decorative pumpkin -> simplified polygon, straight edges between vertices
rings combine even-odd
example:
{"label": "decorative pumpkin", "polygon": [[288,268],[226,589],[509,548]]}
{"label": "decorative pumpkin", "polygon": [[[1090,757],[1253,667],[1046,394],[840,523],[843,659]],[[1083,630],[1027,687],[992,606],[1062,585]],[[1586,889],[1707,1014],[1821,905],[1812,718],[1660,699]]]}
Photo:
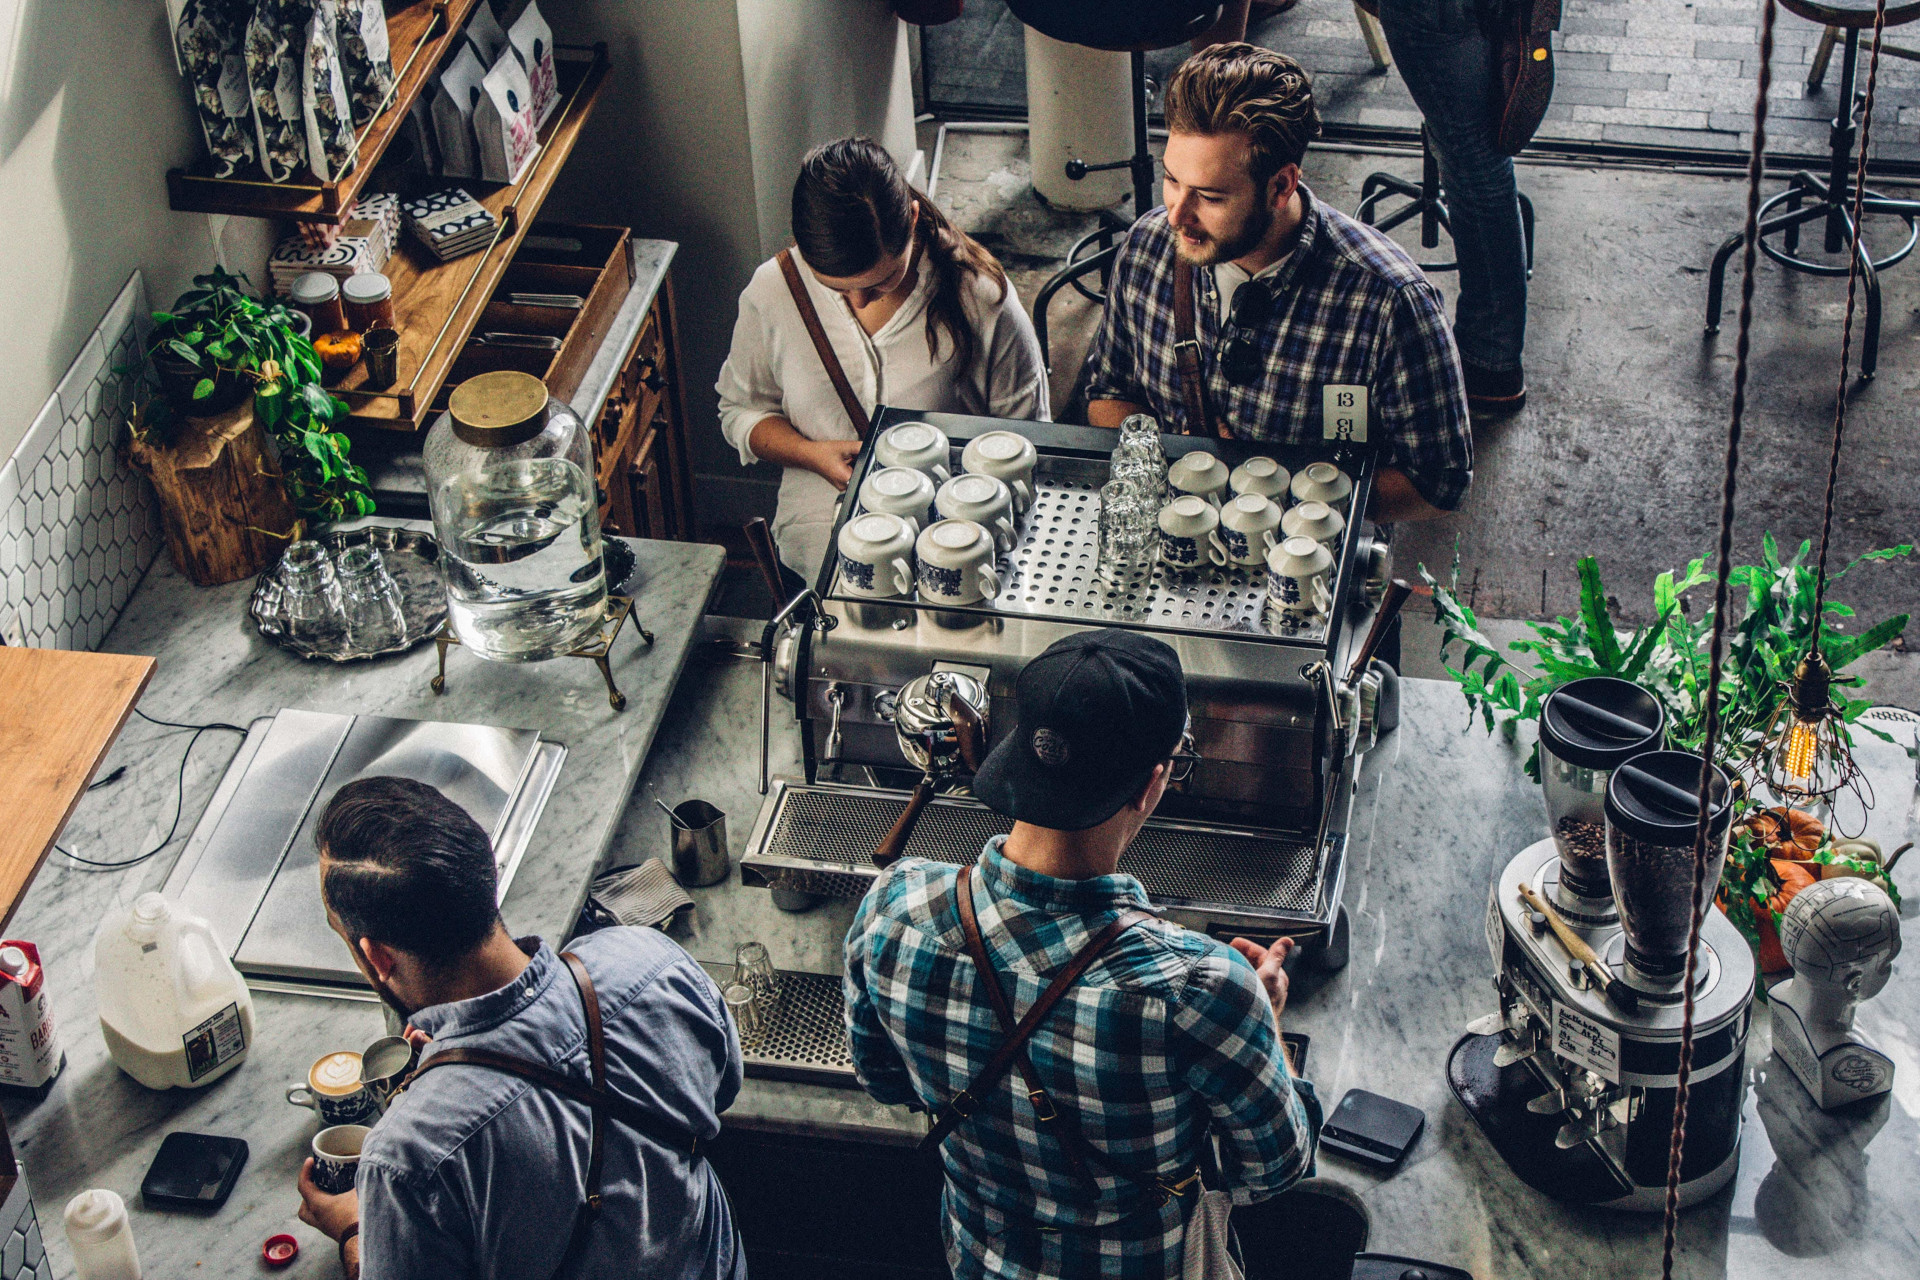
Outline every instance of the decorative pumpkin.
{"label": "decorative pumpkin", "polygon": [[314,350],[327,369],[337,371],[349,369],[361,359],[363,345],[361,336],[351,331],[342,331],[321,335],[311,340]]}

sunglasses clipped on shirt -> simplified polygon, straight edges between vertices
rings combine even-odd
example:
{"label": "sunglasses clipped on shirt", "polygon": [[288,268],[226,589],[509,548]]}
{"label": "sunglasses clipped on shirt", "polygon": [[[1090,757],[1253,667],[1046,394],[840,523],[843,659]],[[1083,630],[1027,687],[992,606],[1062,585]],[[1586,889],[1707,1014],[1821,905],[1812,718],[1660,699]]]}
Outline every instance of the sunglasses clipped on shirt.
{"label": "sunglasses clipped on shirt", "polygon": [[1266,281],[1254,279],[1242,283],[1236,292],[1229,313],[1218,358],[1221,370],[1229,382],[1238,385],[1248,385],[1257,381],[1263,373],[1263,360],[1255,332],[1271,315],[1274,297]]}

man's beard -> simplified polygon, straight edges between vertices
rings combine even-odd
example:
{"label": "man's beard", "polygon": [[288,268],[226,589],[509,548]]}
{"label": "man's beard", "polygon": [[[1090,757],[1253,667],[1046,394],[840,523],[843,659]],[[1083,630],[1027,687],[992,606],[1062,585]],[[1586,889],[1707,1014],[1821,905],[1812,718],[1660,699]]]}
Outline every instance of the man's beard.
{"label": "man's beard", "polygon": [[1196,248],[1187,243],[1185,230],[1176,228],[1176,252],[1181,259],[1191,265],[1204,266],[1233,261],[1253,251],[1267,235],[1275,219],[1274,211],[1264,204],[1254,208],[1234,234],[1224,238],[1209,237]]}

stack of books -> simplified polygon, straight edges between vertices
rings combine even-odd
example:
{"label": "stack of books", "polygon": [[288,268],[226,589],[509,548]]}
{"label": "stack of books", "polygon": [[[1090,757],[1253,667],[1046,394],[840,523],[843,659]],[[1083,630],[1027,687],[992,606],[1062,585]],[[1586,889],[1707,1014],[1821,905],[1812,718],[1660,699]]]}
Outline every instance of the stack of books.
{"label": "stack of books", "polygon": [[494,240],[499,227],[497,217],[463,189],[452,188],[405,201],[402,210],[408,231],[440,261],[445,262],[485,248]]}
{"label": "stack of books", "polygon": [[363,272],[382,272],[398,242],[401,224],[401,210],[398,195],[387,193],[371,193],[363,195],[331,244],[318,244],[301,234],[289,236],[277,246],[269,262],[270,283],[277,294],[286,296],[294,279],[310,272],[324,272],[342,279]]}

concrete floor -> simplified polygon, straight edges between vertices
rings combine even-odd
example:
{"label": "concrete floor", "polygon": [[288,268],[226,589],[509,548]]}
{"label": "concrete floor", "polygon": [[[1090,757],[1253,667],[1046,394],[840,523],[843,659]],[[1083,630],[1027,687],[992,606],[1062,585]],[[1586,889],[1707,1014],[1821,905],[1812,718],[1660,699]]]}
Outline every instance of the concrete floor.
{"label": "concrete floor", "polygon": [[[1529,312],[1529,407],[1517,417],[1476,431],[1476,482],[1464,510],[1442,521],[1402,526],[1395,560],[1403,576],[1422,563],[1443,577],[1456,551],[1477,612],[1500,624],[1563,614],[1577,607],[1576,559],[1597,554],[1623,626],[1650,619],[1652,577],[1714,550],[1731,391],[1737,280],[1730,282],[1726,332],[1702,337],[1706,271],[1713,249],[1743,216],[1745,186],[1739,181],[1636,170],[1526,165],[1520,179],[1538,211],[1538,247]],[[1788,544],[1818,536],[1846,283],[1788,273],[1764,261],[1758,277],[1735,562],[1756,559],[1764,530]],[[1887,271],[1879,377],[1852,392],[1838,498],[1836,562],[1920,536],[1920,445],[1912,410],[1920,380],[1920,263]],[[1032,193],[1021,134],[948,134],[937,195],[952,216],[1001,256],[1027,304],[1090,218],[1050,211]],[[1900,564],[1863,566],[1835,593],[1869,623],[1896,612],[1920,612],[1920,557]],[[1308,157],[1307,180],[1320,198],[1350,212],[1366,173],[1383,168],[1416,176],[1417,158],[1317,150]],[[1063,408],[1098,310],[1069,292],[1052,308],[1054,403]],[[1870,697],[1920,707],[1920,663],[1902,652],[1862,661]],[[1433,642],[1414,634],[1405,648],[1408,673],[1439,676]]]}

